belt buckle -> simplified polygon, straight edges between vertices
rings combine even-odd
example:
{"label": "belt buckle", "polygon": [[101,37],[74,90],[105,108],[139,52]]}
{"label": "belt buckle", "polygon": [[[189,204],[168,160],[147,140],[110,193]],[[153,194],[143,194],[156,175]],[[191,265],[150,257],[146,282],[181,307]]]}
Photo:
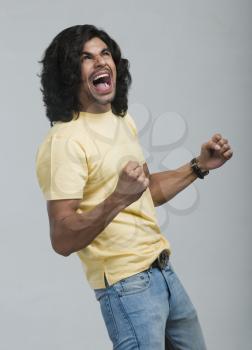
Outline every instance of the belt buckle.
{"label": "belt buckle", "polygon": [[160,268],[160,269],[164,269],[164,267],[166,267],[168,263],[169,259],[169,251],[168,249],[164,249],[159,255],[157,258],[158,264]]}

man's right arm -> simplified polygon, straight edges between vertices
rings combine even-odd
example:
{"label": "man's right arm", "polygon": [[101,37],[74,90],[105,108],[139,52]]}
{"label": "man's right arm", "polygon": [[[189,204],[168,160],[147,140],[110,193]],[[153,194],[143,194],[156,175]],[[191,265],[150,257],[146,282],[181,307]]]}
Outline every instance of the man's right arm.
{"label": "man's right arm", "polygon": [[79,206],[81,199],[51,200],[47,201],[47,207],[50,226],[50,235],[53,249],[58,253],[64,256],[67,256],[74,252],[78,251],[90,244],[98,234],[102,232],[118,213],[130,204],[140,198],[142,194],[149,185],[149,181],[144,172],[142,167],[135,161],[130,161],[123,169],[120,175],[115,191],[102,202],[90,211],[79,213],[76,212]]}
{"label": "man's right arm", "polygon": [[52,245],[55,251],[61,255],[66,256],[85,247],[102,231],[125,206],[121,200],[121,202],[112,194],[92,210],[80,214],[75,211],[79,206],[80,200],[76,199],[64,200],[51,200],[47,202],[47,207],[50,225],[50,234]]}

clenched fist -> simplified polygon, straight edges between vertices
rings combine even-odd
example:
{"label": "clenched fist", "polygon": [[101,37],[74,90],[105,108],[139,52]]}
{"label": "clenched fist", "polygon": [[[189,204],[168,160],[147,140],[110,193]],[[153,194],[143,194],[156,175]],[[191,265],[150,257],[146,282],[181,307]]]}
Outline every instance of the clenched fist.
{"label": "clenched fist", "polygon": [[227,139],[222,136],[221,134],[217,133],[212,136],[212,137],[208,142],[204,143],[201,147],[201,152],[199,156],[197,158],[199,163],[199,167],[204,170],[212,170],[217,168],[221,166],[228,160],[233,156],[233,151]]}
{"label": "clenched fist", "polygon": [[114,195],[118,198],[127,206],[139,199],[144,191],[146,190],[149,185],[149,180],[146,176],[144,172],[143,167],[139,165],[139,163],[135,161],[129,161],[126,165],[122,170],[119,176],[118,182],[114,192]]}

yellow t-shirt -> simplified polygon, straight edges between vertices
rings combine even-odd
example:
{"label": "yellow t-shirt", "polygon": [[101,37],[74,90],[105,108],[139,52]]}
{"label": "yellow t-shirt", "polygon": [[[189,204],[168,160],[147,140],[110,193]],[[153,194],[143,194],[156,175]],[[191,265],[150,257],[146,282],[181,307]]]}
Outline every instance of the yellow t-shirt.
{"label": "yellow t-shirt", "polygon": [[[76,212],[80,213],[91,210],[104,200],[114,191],[121,170],[129,160],[136,160],[142,165],[146,162],[138,139],[136,126],[134,120],[128,113],[123,117],[115,116],[111,110],[105,113],[95,114],[81,111],[79,117],[75,116],[70,122],[55,122],[38,148],[36,156],[36,172],[39,184],[46,200],[69,199],[82,199]],[[112,284],[124,278],[147,269],[152,262],[163,249],[170,249],[170,244],[161,232],[157,221],[155,209],[149,188],[147,188],[139,199],[121,211],[88,246],[76,252],[81,260],[86,276],[91,288],[105,288],[104,272],[109,283]]]}

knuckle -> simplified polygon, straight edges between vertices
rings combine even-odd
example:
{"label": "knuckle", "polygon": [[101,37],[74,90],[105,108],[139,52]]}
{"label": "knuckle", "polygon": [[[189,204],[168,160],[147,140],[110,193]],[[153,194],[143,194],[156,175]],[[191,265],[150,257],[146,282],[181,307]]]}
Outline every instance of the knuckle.
{"label": "knuckle", "polygon": [[132,166],[139,166],[139,162],[138,162],[134,160],[131,161]]}
{"label": "knuckle", "polygon": [[138,174],[142,174],[143,172],[143,168],[142,167],[138,167],[137,170]]}
{"label": "knuckle", "polygon": [[135,172],[131,171],[132,172],[128,172],[130,173],[128,174],[130,178],[134,179],[135,180],[136,180],[138,176],[137,175]]}
{"label": "knuckle", "polygon": [[234,154],[233,153],[231,150],[227,150],[225,153],[226,156],[230,157]]}
{"label": "knuckle", "polygon": [[138,162],[131,160],[129,161],[128,162],[125,167],[126,169],[131,170],[138,165]]}
{"label": "knuckle", "polygon": [[138,182],[142,183],[144,181],[144,177],[145,176],[141,175],[137,178]]}

